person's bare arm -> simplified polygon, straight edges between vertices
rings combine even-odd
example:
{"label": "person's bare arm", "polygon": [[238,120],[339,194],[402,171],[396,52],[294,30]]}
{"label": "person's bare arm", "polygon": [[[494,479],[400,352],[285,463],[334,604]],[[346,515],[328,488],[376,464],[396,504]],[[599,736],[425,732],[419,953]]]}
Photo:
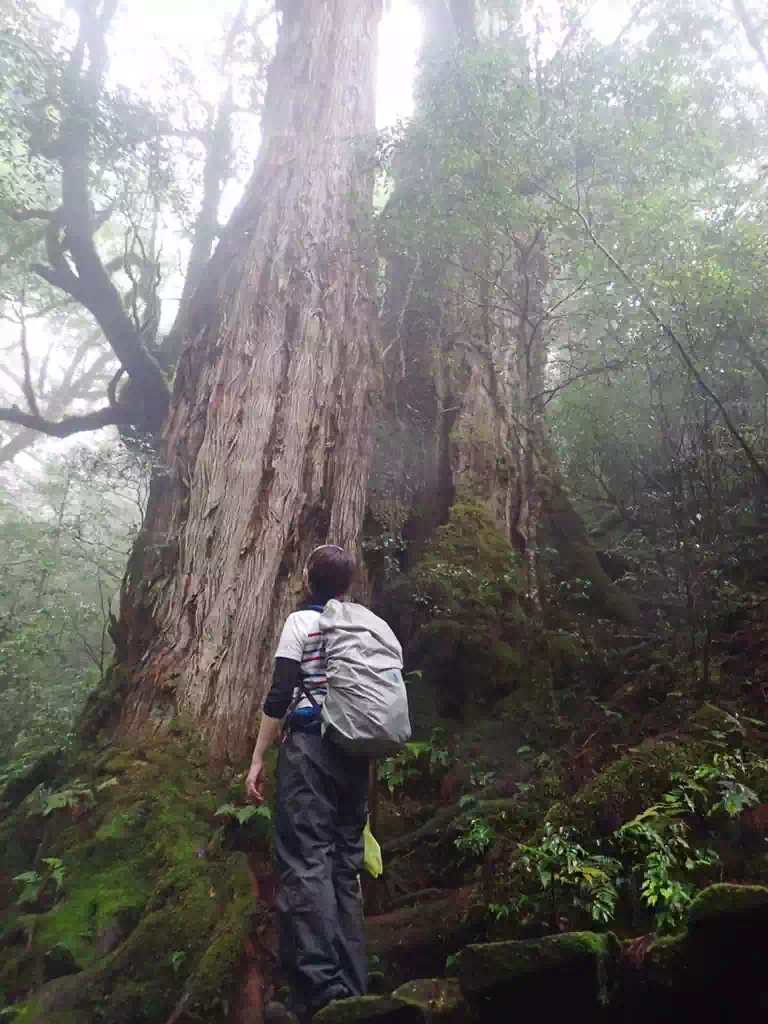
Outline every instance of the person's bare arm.
{"label": "person's bare arm", "polygon": [[290,706],[295,689],[300,681],[300,662],[290,658],[278,657],[275,663],[272,685],[264,704],[259,732],[253,754],[251,766],[246,782],[247,799],[255,803],[262,803],[264,798],[264,756],[269,748],[279,735],[281,723]]}
{"label": "person's bare arm", "polygon": [[264,768],[264,756],[269,748],[278,736],[280,731],[281,719],[262,714],[259,732],[253,753],[251,765],[246,782],[247,797],[251,802],[259,804],[263,803],[264,797],[265,773]]}

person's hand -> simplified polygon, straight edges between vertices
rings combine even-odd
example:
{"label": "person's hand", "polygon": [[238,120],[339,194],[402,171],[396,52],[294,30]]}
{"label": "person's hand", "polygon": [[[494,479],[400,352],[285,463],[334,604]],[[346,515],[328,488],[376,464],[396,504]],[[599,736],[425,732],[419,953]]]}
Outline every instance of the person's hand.
{"label": "person's hand", "polygon": [[263,760],[258,759],[252,762],[246,781],[246,789],[247,799],[251,802],[257,804],[263,803],[264,798],[265,773]]}

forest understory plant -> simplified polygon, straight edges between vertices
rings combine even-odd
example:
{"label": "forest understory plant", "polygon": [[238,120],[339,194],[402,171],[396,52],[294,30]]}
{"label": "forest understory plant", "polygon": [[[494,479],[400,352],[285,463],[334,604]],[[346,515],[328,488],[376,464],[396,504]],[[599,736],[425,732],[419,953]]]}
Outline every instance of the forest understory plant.
{"label": "forest understory plant", "polygon": [[759,790],[768,791],[768,760],[759,753],[736,750],[715,753],[710,761],[671,775],[672,786],[657,803],[652,804],[603,839],[591,842],[571,828],[546,821],[539,842],[519,845],[511,870],[512,886],[523,890],[509,902],[492,902],[488,908],[498,921],[514,917],[543,919],[551,930],[560,929],[562,920],[570,920],[573,913],[584,914],[597,924],[619,923],[632,928],[638,911],[651,915],[657,932],[670,933],[680,928],[685,912],[699,889],[723,878],[720,856],[710,844],[727,830],[727,823],[760,803]]}

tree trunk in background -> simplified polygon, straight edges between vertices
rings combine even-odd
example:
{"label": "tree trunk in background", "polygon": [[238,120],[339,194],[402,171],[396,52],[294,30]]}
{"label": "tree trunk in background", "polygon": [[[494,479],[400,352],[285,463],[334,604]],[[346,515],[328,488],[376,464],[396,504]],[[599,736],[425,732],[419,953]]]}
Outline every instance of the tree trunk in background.
{"label": "tree trunk in background", "polygon": [[[498,230],[489,224],[487,240],[471,244],[452,267],[441,263],[432,246],[414,233],[398,249],[398,220],[408,220],[409,202],[416,202],[412,223],[418,225],[420,191],[425,189],[423,167],[409,164],[407,155],[395,169],[396,191],[382,218],[383,252],[388,262],[388,284],[382,320],[386,360],[386,395],[377,417],[375,450],[369,489],[370,531],[400,534],[407,545],[406,566],[416,563],[436,528],[446,520],[455,500],[483,502],[521,554],[527,571],[527,589],[534,609],[539,606],[538,551],[542,534],[550,533],[566,572],[588,580],[593,601],[610,615],[635,626],[640,614],[633,601],[614,587],[588,541],[585,525],[568,499],[547,437],[544,403],[548,353],[556,321],[548,311],[549,265],[546,231],[542,226],[509,223]],[[445,58],[475,43],[473,3],[422,0],[425,17],[424,59],[428,75],[451,74]],[[440,120],[438,100],[427,116]]]}
{"label": "tree trunk in background", "polygon": [[[381,319],[385,361],[385,392],[376,417],[374,452],[368,498],[372,515],[371,532],[400,533],[407,544],[407,563],[413,565],[437,527],[446,521],[455,498],[450,436],[459,408],[454,394],[465,373],[463,357],[453,350],[457,335],[456,310],[442,290],[444,271],[425,244],[416,253],[399,247],[391,248],[386,240],[388,222],[425,186],[419,171],[403,165],[396,169],[396,191],[383,218],[384,241],[380,249],[387,262],[387,290]],[[439,66],[449,54],[475,42],[474,0],[419,0],[424,23],[421,59]]]}
{"label": "tree trunk in background", "polygon": [[127,733],[186,712],[201,723],[214,759],[241,758],[250,746],[272,659],[276,634],[295,599],[301,568],[313,546],[328,541],[356,550],[364,507],[368,454],[368,404],[375,326],[368,231],[372,181],[361,141],[373,133],[376,32],[381,0],[285,0],[275,60],[270,71],[262,127],[263,141],[253,176],[191,303],[171,408],[162,439],[162,469],[155,474],[145,525],[130,560],[122,592],[113,681],[118,689],[120,728]]}

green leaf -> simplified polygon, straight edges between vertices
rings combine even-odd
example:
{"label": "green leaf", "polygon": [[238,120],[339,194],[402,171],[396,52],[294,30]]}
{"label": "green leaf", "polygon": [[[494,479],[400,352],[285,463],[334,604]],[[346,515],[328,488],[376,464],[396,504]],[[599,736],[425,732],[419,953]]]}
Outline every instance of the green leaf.
{"label": "green leaf", "polygon": [[237,819],[241,825],[246,824],[252,817],[260,817],[271,821],[272,814],[270,808],[264,805],[258,806],[252,805],[239,809],[236,815]]}

